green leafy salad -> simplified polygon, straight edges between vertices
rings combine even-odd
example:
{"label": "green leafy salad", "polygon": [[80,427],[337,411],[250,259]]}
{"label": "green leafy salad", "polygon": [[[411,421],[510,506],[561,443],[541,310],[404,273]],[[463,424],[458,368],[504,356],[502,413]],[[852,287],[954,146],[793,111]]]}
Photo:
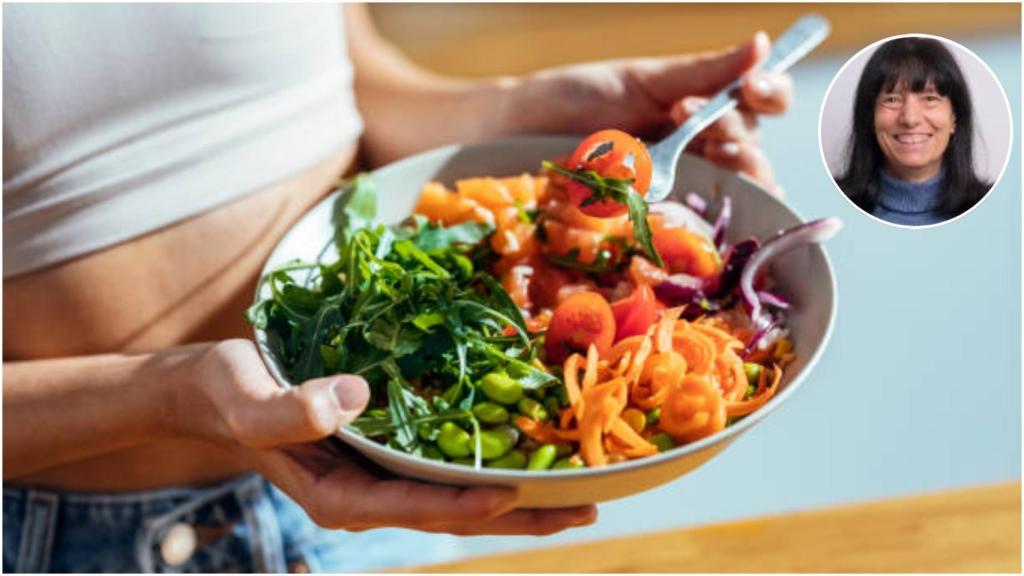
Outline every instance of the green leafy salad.
{"label": "green leafy salad", "polygon": [[[371,402],[366,412],[349,426],[351,430],[408,453],[480,466],[483,459],[500,468],[501,460],[518,441],[518,431],[508,423],[510,410],[541,410],[545,399],[552,410],[567,405],[560,379],[537,360],[542,336],[528,333],[522,313],[501,285],[484,268],[492,257],[485,239],[493,229],[487,224],[469,222],[445,228],[416,215],[396,226],[376,224],[376,194],[369,176],[359,176],[345,185],[334,209],[335,237],[322,256],[335,249],[337,259],[321,257],[319,262],[291,262],[267,273],[261,281],[269,285],[271,297],[255,304],[247,313],[250,323],[267,333],[269,344],[293,384],[335,373],[361,374],[371,386]],[[510,461],[506,467],[523,468],[524,462]]]}

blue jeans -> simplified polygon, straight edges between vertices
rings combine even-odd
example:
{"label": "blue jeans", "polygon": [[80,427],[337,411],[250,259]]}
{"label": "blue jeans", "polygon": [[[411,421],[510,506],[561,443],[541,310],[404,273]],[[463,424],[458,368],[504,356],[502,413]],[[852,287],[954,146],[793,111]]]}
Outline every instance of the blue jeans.
{"label": "blue jeans", "polygon": [[358,533],[324,530],[313,524],[299,506],[257,474],[247,474],[215,486],[105,494],[75,493],[3,485],[3,572],[260,572],[310,571],[315,572],[359,572],[455,559],[458,554],[459,538],[394,529],[380,529]]}

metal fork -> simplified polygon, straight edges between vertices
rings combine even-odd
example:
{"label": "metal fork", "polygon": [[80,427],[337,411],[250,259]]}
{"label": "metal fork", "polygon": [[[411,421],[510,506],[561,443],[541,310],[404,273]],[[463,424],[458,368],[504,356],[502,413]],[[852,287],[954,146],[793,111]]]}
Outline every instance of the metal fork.
{"label": "metal fork", "polygon": [[[649,148],[653,166],[652,181],[646,198],[648,202],[662,201],[672,191],[678,160],[685,147],[704,129],[739,104],[735,95],[741,85],[743,79],[737,79],[721,90],[703,107],[666,138]],[[811,14],[801,17],[775,41],[767,58],[759,68],[771,71],[784,71],[811,51],[827,37],[830,31],[829,22],[823,17]]]}

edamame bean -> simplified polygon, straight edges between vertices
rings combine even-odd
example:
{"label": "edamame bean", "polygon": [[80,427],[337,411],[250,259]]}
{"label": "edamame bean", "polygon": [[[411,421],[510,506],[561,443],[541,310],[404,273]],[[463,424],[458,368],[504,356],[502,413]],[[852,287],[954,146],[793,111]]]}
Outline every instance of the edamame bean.
{"label": "edamame bean", "polygon": [[502,371],[496,371],[488,374],[481,380],[481,387],[485,395],[492,400],[501,404],[508,405],[515,405],[523,395],[523,389],[520,383]]}
{"label": "edamame bean", "polygon": [[756,385],[759,381],[763,368],[761,364],[747,362],[743,364],[744,371],[749,385]]}
{"label": "edamame bean", "polygon": [[501,458],[488,462],[486,467],[505,469],[522,469],[526,467],[527,463],[527,457],[521,450],[511,450]]}
{"label": "edamame bean", "polygon": [[543,407],[537,400],[525,397],[519,400],[517,404],[517,408],[520,413],[534,420],[541,421],[546,421],[550,417],[544,407]]}
{"label": "edamame bean", "polygon": [[573,456],[562,458],[558,460],[553,464],[551,469],[575,469],[584,467],[584,463],[582,459],[579,455],[573,455]]}
{"label": "edamame bean", "polygon": [[546,470],[552,466],[556,458],[557,452],[556,446],[552,444],[545,444],[532,453],[529,459],[527,466],[527,470]]}
{"label": "edamame bean", "polygon": [[554,417],[559,414],[561,407],[559,401],[555,396],[549,396],[543,400],[543,405],[549,416]]}
{"label": "edamame bean", "polygon": [[437,447],[432,445],[428,445],[423,448],[423,456],[429,459],[434,460],[444,461],[445,457],[443,453]]}
{"label": "edamame bean", "polygon": [[[493,460],[501,457],[512,447],[512,441],[509,435],[500,430],[482,430],[479,435],[481,456],[484,460]],[[471,439],[470,447],[475,446],[476,440],[476,434]]]}
{"label": "edamame bean", "polygon": [[471,457],[464,457],[460,458],[452,459],[452,463],[462,465],[474,467],[475,465],[475,459]]}
{"label": "edamame bean", "polygon": [[648,411],[645,416],[648,424],[652,426],[656,425],[660,421],[660,417],[661,407],[655,407]]}
{"label": "edamame bean", "polygon": [[471,439],[471,435],[450,421],[446,421],[441,426],[436,441],[438,446],[443,453],[449,457],[454,458],[459,458],[467,456],[473,451],[470,443]]}
{"label": "edamame bean", "polygon": [[474,406],[472,410],[475,416],[482,422],[486,424],[501,424],[509,421],[509,413],[504,407],[498,404],[490,402],[484,402]]}
{"label": "edamame bean", "polygon": [[573,451],[572,445],[565,443],[559,443],[555,444],[557,457],[562,458],[571,455]]}
{"label": "edamame bean", "polygon": [[418,435],[421,440],[428,441],[434,441],[436,438],[438,433],[437,429],[429,424],[424,423],[419,426],[418,431]]}
{"label": "edamame bean", "polygon": [[656,446],[660,452],[664,452],[674,447],[675,447],[675,442],[669,434],[662,432],[657,434],[656,434],[650,438],[650,442]]}

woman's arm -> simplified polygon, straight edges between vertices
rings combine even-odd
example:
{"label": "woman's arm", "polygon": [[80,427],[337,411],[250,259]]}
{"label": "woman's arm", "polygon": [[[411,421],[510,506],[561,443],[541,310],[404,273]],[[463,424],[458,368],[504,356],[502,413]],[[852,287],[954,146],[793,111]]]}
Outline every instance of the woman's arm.
{"label": "woman's arm", "polygon": [[364,146],[367,158],[372,165],[379,165],[419,151],[455,142],[481,141],[505,133],[501,112],[507,93],[505,83],[512,80],[474,80],[450,78],[434,74],[416,65],[379,35],[364,4],[346,4],[344,8],[349,55],[355,70],[355,89],[357,102],[365,122]]}
{"label": "woman's arm", "polygon": [[3,477],[5,481],[49,467],[113,451],[169,435],[173,426],[174,412],[170,391],[183,382],[198,348],[187,347],[159,353],[130,355],[114,354],[74,358],[3,362]]}
{"label": "woman's arm", "polygon": [[748,173],[770,187],[774,185],[772,172],[757,143],[757,116],[783,113],[791,100],[791,81],[788,75],[751,70],[767,55],[770,45],[767,35],[758,32],[747,42],[722,51],[654,58],[640,58],[595,62],[538,71],[527,75],[474,80],[447,78],[417,67],[378,35],[364,5],[345,5],[350,56],[355,66],[356,98],[366,124],[364,143],[369,163],[376,165],[440,145],[472,142],[510,135],[548,133],[581,134],[612,126],[646,138],[656,139],[700,108],[708,96],[738,77],[744,75],[740,109],[729,113],[702,134],[688,149],[722,166]]}

